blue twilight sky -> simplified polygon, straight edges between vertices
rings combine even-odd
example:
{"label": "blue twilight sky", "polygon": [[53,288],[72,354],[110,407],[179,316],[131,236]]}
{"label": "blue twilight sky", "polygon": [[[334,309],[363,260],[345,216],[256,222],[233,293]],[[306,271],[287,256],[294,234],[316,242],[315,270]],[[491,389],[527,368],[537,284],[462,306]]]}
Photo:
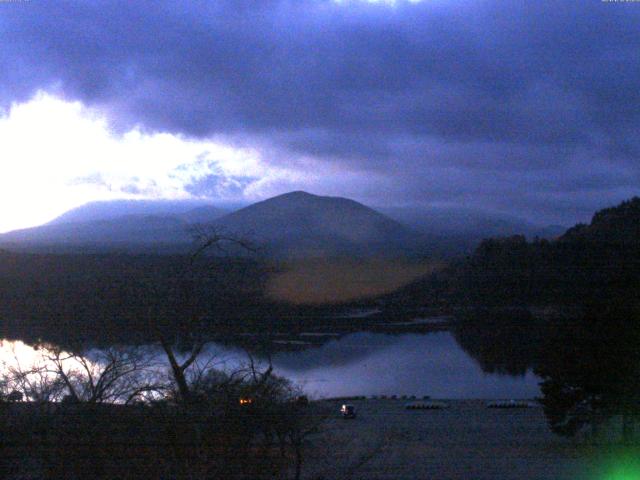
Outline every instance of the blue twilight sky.
{"label": "blue twilight sky", "polygon": [[470,206],[518,215],[541,223],[586,221],[594,210],[637,194],[640,180],[640,2],[589,0],[464,0],[382,1],[346,0],[77,1],[16,0],[0,2],[0,202],[6,206],[0,216],[0,231],[41,223],[74,206],[101,198],[206,198],[216,201],[251,201],[296,189],[349,197],[374,205]]}

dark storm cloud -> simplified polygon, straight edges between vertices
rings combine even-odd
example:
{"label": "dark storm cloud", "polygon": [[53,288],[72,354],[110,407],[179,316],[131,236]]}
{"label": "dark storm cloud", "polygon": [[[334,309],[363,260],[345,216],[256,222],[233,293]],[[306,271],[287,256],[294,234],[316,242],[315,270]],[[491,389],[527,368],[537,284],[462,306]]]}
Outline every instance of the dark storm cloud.
{"label": "dark storm cloud", "polygon": [[[386,172],[398,185],[389,201],[465,201],[557,219],[570,217],[593,204],[619,200],[638,187],[639,172],[637,131],[640,124],[640,4],[603,2],[599,0],[518,2],[435,0],[412,4],[400,1],[394,6],[354,1],[339,4],[325,0],[215,1],[211,2],[38,1],[0,4],[0,70],[0,94],[3,105],[26,99],[40,88],[105,109],[118,129],[139,125],[148,129],[177,132],[192,136],[222,135],[245,143],[267,142],[275,149],[274,162],[288,163],[298,155],[313,155],[353,170]],[[559,212],[548,206],[558,199]],[[564,198],[571,193],[574,204]]]}

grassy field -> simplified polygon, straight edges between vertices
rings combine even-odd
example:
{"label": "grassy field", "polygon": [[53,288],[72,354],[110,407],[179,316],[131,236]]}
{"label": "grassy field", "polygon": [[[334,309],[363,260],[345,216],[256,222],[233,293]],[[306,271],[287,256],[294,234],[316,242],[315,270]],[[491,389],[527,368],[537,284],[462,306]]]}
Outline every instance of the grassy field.
{"label": "grassy field", "polygon": [[461,479],[499,479],[503,480],[544,479],[577,479],[606,478],[593,473],[597,467],[597,458],[603,447],[589,445],[582,441],[562,439],[549,431],[541,408],[517,409],[488,409],[483,401],[449,401],[449,409],[407,411],[402,400],[362,400],[352,402],[358,410],[358,419],[346,421],[337,415],[340,403],[336,402],[332,410],[336,415],[329,420],[320,437],[313,439],[314,448],[308,449],[303,478],[314,479]]}

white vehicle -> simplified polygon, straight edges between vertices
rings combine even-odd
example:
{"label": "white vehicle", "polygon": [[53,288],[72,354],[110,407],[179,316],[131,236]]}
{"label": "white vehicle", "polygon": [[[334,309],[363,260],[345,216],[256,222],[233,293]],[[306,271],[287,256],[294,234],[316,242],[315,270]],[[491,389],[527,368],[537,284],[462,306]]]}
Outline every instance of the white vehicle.
{"label": "white vehicle", "polygon": [[356,417],[356,410],[354,405],[348,404],[343,404],[340,409],[341,414],[343,418],[348,419],[355,419]]}

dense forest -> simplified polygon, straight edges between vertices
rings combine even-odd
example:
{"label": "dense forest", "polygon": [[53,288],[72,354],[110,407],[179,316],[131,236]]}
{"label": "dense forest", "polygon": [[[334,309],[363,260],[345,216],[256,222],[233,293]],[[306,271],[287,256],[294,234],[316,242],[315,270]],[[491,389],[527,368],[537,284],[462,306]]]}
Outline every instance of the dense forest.
{"label": "dense forest", "polygon": [[262,286],[266,266],[250,259],[204,257],[194,263],[188,255],[140,255],[118,254],[85,255],[59,254],[33,254],[0,252],[0,336],[7,338],[19,338],[33,341],[39,339],[61,344],[74,342],[107,344],[124,340],[142,342],[154,337],[158,328],[169,330],[178,328],[178,318],[195,309],[202,314],[205,328],[212,328],[215,320],[217,330],[239,318],[256,318],[262,305]]}
{"label": "dense forest", "polygon": [[640,269],[640,198],[634,198],[617,206],[597,212],[589,225],[579,224],[552,240],[536,238],[529,242],[523,235],[484,239],[469,256],[450,261],[445,268],[408,285],[386,298],[389,303],[404,304],[424,304],[443,308],[470,307],[498,308],[505,307],[555,307],[566,310],[581,307],[585,299],[633,291],[638,284]]}
{"label": "dense forest", "polygon": [[485,240],[468,260],[449,271],[447,297],[449,301],[472,308],[464,314],[454,331],[461,345],[482,363],[485,369],[521,373],[532,367],[541,378],[542,401],[552,429],[561,434],[574,434],[587,425],[594,427],[614,416],[623,416],[623,438],[632,437],[634,420],[640,412],[640,352],[640,304],[638,296],[640,277],[640,198],[634,198],[617,206],[597,212],[589,225],[577,225],[554,241],[538,240],[529,243],[522,237]]}

